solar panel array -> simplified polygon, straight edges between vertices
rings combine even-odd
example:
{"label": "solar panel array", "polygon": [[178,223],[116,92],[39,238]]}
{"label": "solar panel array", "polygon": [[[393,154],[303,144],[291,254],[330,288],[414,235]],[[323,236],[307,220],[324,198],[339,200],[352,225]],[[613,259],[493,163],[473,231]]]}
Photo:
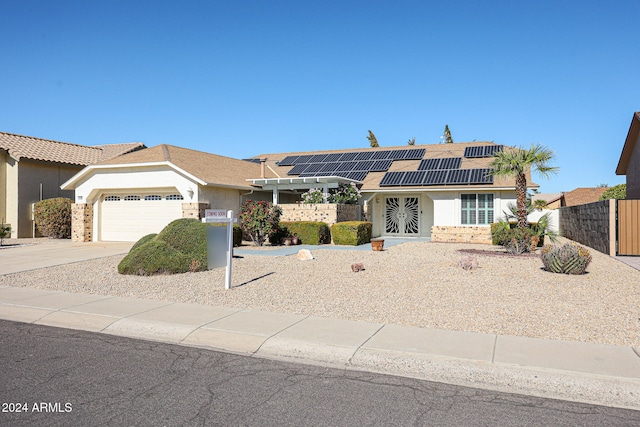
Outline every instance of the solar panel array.
{"label": "solar panel array", "polygon": [[422,160],[418,167],[418,170],[427,170],[450,169],[456,169],[460,168],[462,158],[433,158]]}
{"label": "solar panel array", "polygon": [[476,169],[452,169],[446,170],[442,169],[432,170],[405,171],[387,172],[381,181],[379,186],[419,186],[442,185],[467,184],[489,184],[493,183],[493,176],[489,173],[491,169],[481,168]]}
{"label": "solar panel array", "polygon": [[394,160],[419,160],[424,156],[425,148],[417,149],[383,150],[377,151],[353,152],[295,156],[289,156],[279,162],[279,166],[293,166],[287,174],[301,177],[324,176],[338,176],[359,181],[363,181],[369,172],[387,172]]}
{"label": "solar panel array", "polygon": [[489,145],[485,146],[474,146],[465,148],[464,157],[467,158],[476,158],[493,157],[496,152],[503,151],[503,145]]}
{"label": "solar panel array", "polygon": [[287,156],[277,164],[280,166],[293,166],[305,163],[317,163],[340,162],[355,161],[378,160],[421,160],[426,150],[423,148],[418,149],[409,149],[387,150],[371,151],[353,152],[322,154],[313,155]]}

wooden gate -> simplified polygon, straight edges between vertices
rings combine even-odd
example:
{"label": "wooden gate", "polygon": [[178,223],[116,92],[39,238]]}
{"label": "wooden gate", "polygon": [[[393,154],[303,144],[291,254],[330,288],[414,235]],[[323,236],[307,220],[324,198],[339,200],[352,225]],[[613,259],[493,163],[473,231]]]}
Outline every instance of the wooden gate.
{"label": "wooden gate", "polygon": [[618,200],[617,219],[618,231],[618,255],[640,255],[640,200]]}

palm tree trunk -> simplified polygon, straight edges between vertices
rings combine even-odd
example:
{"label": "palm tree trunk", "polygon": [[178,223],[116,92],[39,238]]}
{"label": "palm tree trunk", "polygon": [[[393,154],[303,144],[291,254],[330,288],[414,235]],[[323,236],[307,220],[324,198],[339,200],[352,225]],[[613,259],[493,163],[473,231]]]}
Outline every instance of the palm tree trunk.
{"label": "palm tree trunk", "polygon": [[517,228],[526,228],[528,223],[527,220],[527,211],[526,200],[527,186],[526,175],[524,173],[517,175],[516,182],[516,187],[517,209]]}

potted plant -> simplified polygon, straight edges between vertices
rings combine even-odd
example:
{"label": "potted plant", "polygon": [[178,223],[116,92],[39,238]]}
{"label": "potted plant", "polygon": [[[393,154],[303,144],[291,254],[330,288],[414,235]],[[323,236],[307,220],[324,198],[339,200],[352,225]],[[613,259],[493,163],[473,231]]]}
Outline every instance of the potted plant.
{"label": "potted plant", "polygon": [[291,244],[293,245],[297,245],[299,244],[299,240],[298,236],[294,234],[294,235],[291,236]]}
{"label": "potted plant", "polygon": [[371,240],[372,250],[375,251],[383,251],[384,243],[384,239],[373,239]]}

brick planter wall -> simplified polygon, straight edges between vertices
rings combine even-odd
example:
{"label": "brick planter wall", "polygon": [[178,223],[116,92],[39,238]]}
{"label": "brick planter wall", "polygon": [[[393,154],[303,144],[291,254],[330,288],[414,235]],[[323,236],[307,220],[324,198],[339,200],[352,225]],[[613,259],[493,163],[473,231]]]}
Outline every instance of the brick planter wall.
{"label": "brick planter wall", "polygon": [[72,222],[71,239],[75,242],[92,242],[93,226],[93,205],[87,204],[72,204]]}
{"label": "brick planter wall", "polygon": [[209,203],[182,203],[182,218],[195,218],[201,220],[205,215],[205,210],[209,208]]}
{"label": "brick planter wall", "polygon": [[281,221],[288,221],[297,222],[302,221],[325,222],[329,227],[338,222],[357,220],[361,217],[361,205],[333,204],[279,204],[282,209]]}
{"label": "brick planter wall", "polygon": [[438,242],[463,243],[471,243],[490,244],[492,243],[491,234],[491,230],[489,226],[433,226],[431,229],[431,242]]}

